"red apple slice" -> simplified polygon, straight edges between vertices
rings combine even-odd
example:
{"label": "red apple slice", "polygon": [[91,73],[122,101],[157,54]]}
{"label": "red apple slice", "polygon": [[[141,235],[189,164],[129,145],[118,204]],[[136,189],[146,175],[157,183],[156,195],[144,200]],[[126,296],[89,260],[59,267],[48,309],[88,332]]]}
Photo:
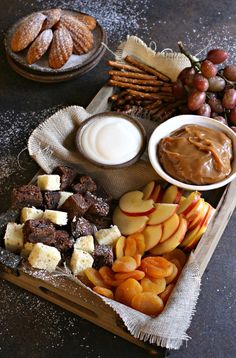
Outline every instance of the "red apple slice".
{"label": "red apple slice", "polygon": [[162,226],[160,225],[154,225],[152,226],[146,226],[146,227],[143,232],[145,244],[145,251],[147,251],[151,249],[157,245],[161,238],[162,234]]}
{"label": "red apple slice", "polygon": [[[185,242],[184,247],[185,252],[186,251],[189,251],[196,247],[197,244],[207,229],[207,227],[212,217],[215,212],[215,210],[209,203],[208,205],[209,207],[206,215],[198,230],[193,237],[193,234],[192,236],[188,238],[188,242]],[[199,225],[193,230],[194,232],[196,228],[200,226]],[[185,241],[185,239],[183,240]]]}
{"label": "red apple slice", "polygon": [[171,185],[166,189],[162,198],[162,203],[179,203],[181,197],[182,191],[181,189],[174,185]]}
{"label": "red apple slice", "polygon": [[155,225],[160,224],[167,220],[172,216],[174,215],[178,208],[178,204],[170,204],[160,203],[156,203],[155,205],[154,203],[155,209],[149,216],[148,226],[149,225]]}
{"label": "red apple slice", "polygon": [[147,184],[146,185],[143,189],[142,191],[143,193],[143,200],[145,200],[150,199],[153,192],[156,186],[156,185],[155,181],[152,181]]}
{"label": "red apple slice", "polygon": [[157,184],[155,187],[155,188],[150,198],[153,199],[154,202],[156,203],[161,201],[161,198],[163,194],[163,190],[160,184]]}
{"label": "red apple slice", "polygon": [[186,216],[193,208],[199,199],[200,199],[201,195],[199,192],[195,191],[193,192],[191,192],[186,199],[180,204],[177,212],[178,214],[182,214]]}
{"label": "red apple slice", "polygon": [[185,218],[189,221],[190,221],[194,220],[196,216],[200,213],[203,208],[204,204],[204,199],[200,198],[196,203],[192,209],[192,210],[189,211],[185,216]]}
{"label": "red apple slice", "polygon": [[160,240],[160,243],[166,240],[172,236],[177,230],[179,226],[180,220],[179,215],[175,213],[174,215],[173,215],[167,220],[162,224],[162,230],[163,228],[162,235],[162,236]]}
{"label": "red apple slice", "polygon": [[207,213],[208,209],[208,202],[207,204],[204,200],[204,204],[201,210],[198,214],[193,220],[189,222],[188,229],[188,230],[193,229],[204,219]]}
{"label": "red apple slice", "polygon": [[138,217],[129,216],[122,212],[118,206],[114,211],[113,218],[113,224],[118,226],[119,229],[123,235],[130,235],[137,232],[141,232],[145,227],[148,220],[148,216],[136,216]]}
{"label": "red apple slice", "polygon": [[180,223],[178,228],[176,232],[168,239],[163,242],[156,245],[150,252],[154,255],[161,255],[170,252],[176,248],[181,242],[184,238],[185,234],[187,230],[187,220],[181,216],[180,217]]}
{"label": "red apple slice", "polygon": [[132,191],[128,192],[121,197],[119,201],[119,206],[122,211],[126,214],[130,216],[144,216],[149,214],[155,210],[154,206],[154,202],[152,199],[144,200],[143,199],[143,192],[141,191],[135,190],[137,191]]}

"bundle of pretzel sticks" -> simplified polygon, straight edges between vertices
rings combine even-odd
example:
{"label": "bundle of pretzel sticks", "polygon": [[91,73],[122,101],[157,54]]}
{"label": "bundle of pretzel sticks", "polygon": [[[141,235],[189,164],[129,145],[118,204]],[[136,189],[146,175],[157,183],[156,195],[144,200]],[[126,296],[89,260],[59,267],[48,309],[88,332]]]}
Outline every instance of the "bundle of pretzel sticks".
{"label": "bundle of pretzel sticks", "polygon": [[119,89],[108,99],[112,104],[112,110],[127,113],[133,113],[136,109],[136,113],[145,113],[151,119],[160,123],[171,117],[178,112],[179,108],[183,103],[175,98],[172,93],[172,83],[169,77],[149,66],[136,60],[136,59],[131,56],[127,56],[124,63],[108,60],[108,65],[113,69],[108,71],[110,78],[107,85],[113,86]]}

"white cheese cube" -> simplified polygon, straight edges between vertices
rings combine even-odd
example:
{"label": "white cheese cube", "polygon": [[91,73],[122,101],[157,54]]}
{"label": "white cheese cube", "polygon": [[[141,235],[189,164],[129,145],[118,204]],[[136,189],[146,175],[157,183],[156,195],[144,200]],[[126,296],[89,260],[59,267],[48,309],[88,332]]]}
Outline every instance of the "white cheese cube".
{"label": "white cheese cube", "polygon": [[93,261],[94,261],[92,256],[87,252],[81,250],[75,249],[73,252],[70,262],[70,266],[73,273],[75,275],[83,274],[83,271],[88,268],[93,266]]}
{"label": "white cheese cube", "polygon": [[58,208],[63,205],[66,200],[71,196],[74,194],[72,192],[68,192],[62,191],[60,193],[59,191],[60,197],[58,205]]}
{"label": "white cheese cube", "polygon": [[30,254],[35,244],[28,242],[27,241],[24,245],[23,249],[22,249],[20,254],[21,254],[22,257],[27,258],[28,258],[28,257]]}
{"label": "white cheese cube", "polygon": [[23,224],[18,224],[13,222],[9,222],[7,225],[6,230],[4,237],[4,241],[6,250],[7,250],[14,253],[19,253],[21,249],[22,249],[24,244],[23,235]]}
{"label": "white cheese cube", "polygon": [[100,245],[108,245],[113,246],[121,235],[121,234],[117,226],[115,225],[110,228],[106,229],[102,229],[98,230],[95,234],[95,236],[97,240]]}
{"label": "white cheese cube", "polygon": [[43,215],[43,219],[48,219],[53,223],[57,225],[62,226],[67,225],[67,216],[68,216],[67,212],[52,210],[45,210],[44,214]]}
{"label": "white cheese cube", "polygon": [[77,249],[85,251],[89,253],[92,253],[94,250],[94,239],[92,235],[88,235],[86,236],[82,236],[77,239],[74,245],[74,249]]}
{"label": "white cheese cube", "polygon": [[50,175],[44,174],[46,175],[39,175],[37,179],[37,184],[38,186],[41,190],[54,191],[60,190],[60,176],[56,174],[52,174]]}
{"label": "white cheese cube", "polygon": [[34,244],[33,248],[28,258],[28,260],[32,267],[40,269],[43,269],[48,271],[51,272],[55,271],[56,268],[61,259],[61,255],[59,251],[54,247],[51,247],[47,245],[45,245],[41,243],[38,243]]}
{"label": "white cheese cube", "polygon": [[21,211],[21,222],[25,223],[24,222],[30,219],[41,219],[43,215],[43,210],[37,209],[34,207],[23,207]]}

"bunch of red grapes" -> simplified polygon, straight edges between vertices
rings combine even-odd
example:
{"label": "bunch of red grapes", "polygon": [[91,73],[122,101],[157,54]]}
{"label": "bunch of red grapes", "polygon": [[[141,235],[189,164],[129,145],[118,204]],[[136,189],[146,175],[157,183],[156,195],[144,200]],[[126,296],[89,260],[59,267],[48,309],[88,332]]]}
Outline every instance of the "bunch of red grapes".
{"label": "bunch of red grapes", "polygon": [[[173,93],[176,98],[182,98],[186,100],[186,105],[182,107],[182,113],[192,113],[213,118],[231,126],[236,126],[236,65],[232,64],[219,69],[217,65],[222,64],[228,57],[228,53],[221,49],[212,49],[207,54],[206,58],[200,61],[195,61],[192,56],[188,56],[191,62],[191,67],[188,67],[182,70],[173,86]],[[231,128],[236,131],[236,127]]]}

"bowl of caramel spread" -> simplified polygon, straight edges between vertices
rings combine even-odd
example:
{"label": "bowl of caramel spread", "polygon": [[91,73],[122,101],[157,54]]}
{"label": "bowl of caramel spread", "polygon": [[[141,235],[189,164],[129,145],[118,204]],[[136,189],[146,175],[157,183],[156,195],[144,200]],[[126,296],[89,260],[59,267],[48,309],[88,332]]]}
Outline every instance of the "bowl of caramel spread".
{"label": "bowl of caramel spread", "polygon": [[150,138],[148,150],[150,162],[160,177],[173,184],[188,190],[209,190],[221,187],[233,180],[236,176],[236,135],[229,127],[211,118],[193,115],[181,115],[172,118],[157,127]]}

